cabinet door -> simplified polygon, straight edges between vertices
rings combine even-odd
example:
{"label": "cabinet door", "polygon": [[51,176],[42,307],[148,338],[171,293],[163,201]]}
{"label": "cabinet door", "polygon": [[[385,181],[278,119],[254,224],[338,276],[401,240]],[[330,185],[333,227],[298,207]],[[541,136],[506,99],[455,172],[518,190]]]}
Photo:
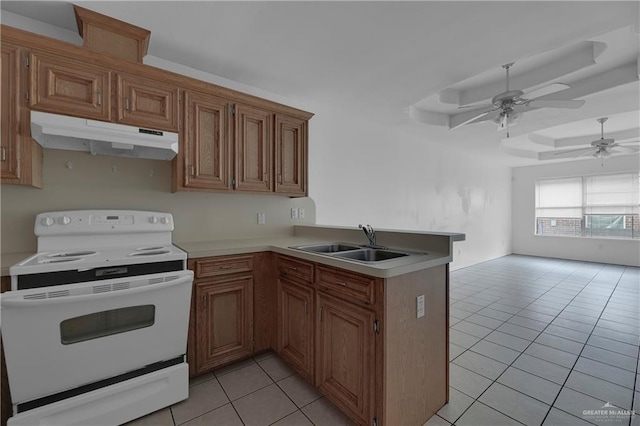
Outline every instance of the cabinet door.
{"label": "cabinet door", "polygon": [[1,106],[1,119],[0,128],[1,132],[0,149],[0,175],[3,183],[18,183],[20,178],[19,161],[20,144],[19,123],[20,99],[21,90],[20,89],[20,50],[16,47],[3,44],[1,50],[1,58],[2,72],[1,77],[2,81]]}
{"label": "cabinet door", "polygon": [[154,129],[162,129],[172,131],[178,131],[178,88],[169,84],[129,75],[117,74],[117,121],[121,123],[141,127],[148,127]]}
{"label": "cabinet door", "polygon": [[300,375],[313,382],[313,307],[313,288],[300,285],[284,278],[278,278],[278,351],[282,358],[293,366]]}
{"label": "cabinet door", "polygon": [[251,355],[253,344],[253,279],[251,275],[209,284],[197,283],[196,288],[197,297],[196,301],[197,317],[196,332],[197,338],[196,345],[198,372],[202,372],[226,363]]}
{"label": "cabinet door", "polygon": [[316,344],[317,368],[316,381],[322,392],[340,408],[355,419],[359,419],[358,423],[371,424],[373,417],[374,398],[375,346],[374,324],[375,313],[319,292],[317,292],[317,308],[318,315]]}
{"label": "cabinet door", "polygon": [[41,53],[30,53],[30,91],[29,104],[32,109],[62,114],[107,121],[111,120],[110,97],[110,87],[111,72],[101,67],[57,56]]}
{"label": "cabinet door", "polygon": [[184,186],[188,187],[219,190],[231,190],[230,165],[231,154],[229,132],[229,102],[223,99],[194,92],[185,92],[183,145],[184,159]]}
{"label": "cabinet door", "polygon": [[235,105],[235,152],[236,156],[235,177],[235,189],[243,191],[266,192],[272,192],[272,152],[273,144],[272,121],[272,114],[265,110],[243,105]]}
{"label": "cabinet door", "polygon": [[275,188],[275,192],[296,196],[302,196],[306,195],[307,169],[307,124],[306,120],[291,117],[278,114],[275,120],[275,167],[276,173]]}

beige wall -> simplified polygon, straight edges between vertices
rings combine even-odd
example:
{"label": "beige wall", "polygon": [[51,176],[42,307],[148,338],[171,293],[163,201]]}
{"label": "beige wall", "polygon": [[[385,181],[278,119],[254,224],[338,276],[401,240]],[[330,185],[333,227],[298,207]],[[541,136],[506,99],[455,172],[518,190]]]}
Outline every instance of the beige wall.
{"label": "beige wall", "polygon": [[[1,185],[1,249],[3,253],[29,252],[36,250],[36,241],[33,231],[35,215],[40,212],[77,209],[100,209],[109,208],[159,211],[172,213],[175,220],[174,241],[184,242],[217,239],[256,237],[290,232],[294,224],[315,224],[315,203],[309,198],[293,199],[274,195],[189,193],[183,192],[171,193],[171,162],[99,156],[92,156],[88,153],[80,152],[44,149],[43,189],[9,185]],[[290,207],[304,207],[305,219],[290,219]],[[257,225],[257,212],[266,212],[266,225]]]}

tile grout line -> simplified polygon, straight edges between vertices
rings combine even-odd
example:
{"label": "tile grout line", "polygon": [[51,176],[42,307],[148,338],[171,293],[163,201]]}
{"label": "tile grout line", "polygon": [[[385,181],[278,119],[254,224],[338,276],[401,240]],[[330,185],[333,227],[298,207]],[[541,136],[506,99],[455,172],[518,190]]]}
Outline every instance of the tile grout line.
{"label": "tile grout line", "polygon": [[[474,399],[474,402],[478,401],[476,402],[482,403],[479,399],[493,384],[497,382],[497,381],[504,373],[504,371],[505,371],[515,363],[526,350],[534,343],[535,339],[531,341],[520,353],[507,367],[498,377],[492,381],[492,382],[478,397]],[[564,308],[554,317],[554,321],[566,307],[567,306],[583,291],[585,287],[589,285],[593,280],[604,268],[604,266],[602,266],[594,276],[582,287],[581,291],[576,294],[570,301],[565,304],[565,308]],[[522,308],[517,312],[519,312],[525,309],[546,294],[555,288],[559,285],[564,281],[566,280],[566,276],[564,279],[559,282],[555,285],[550,288],[539,296],[534,301],[529,303],[529,304]],[[555,398],[552,404],[550,404],[550,407],[542,421],[543,424],[544,422],[544,421],[548,415],[551,409],[552,407],[553,409],[553,403],[555,403]],[[460,419],[469,409],[473,403],[457,417],[456,421]],[[549,323],[542,331],[538,332],[538,334],[536,337],[536,338],[541,334],[545,331],[544,330],[552,323]],[[500,414],[506,415],[506,414],[492,407],[489,407],[496,411],[502,413]],[[476,343],[466,350],[465,352],[469,350],[479,342],[476,342]],[[567,374],[567,379],[565,379],[565,383],[571,373],[572,369],[569,372],[568,376]],[[559,392],[558,395],[564,387],[564,382]],[[529,397],[531,396],[525,394],[521,392],[518,393],[521,393]],[[586,342],[584,346],[583,344],[583,350],[585,345],[586,347]],[[577,362],[578,357],[574,363]],[[481,341],[485,338],[478,340]],[[582,263],[583,266],[586,263]],[[514,316],[518,313],[514,314],[512,315]],[[465,367],[459,366],[460,367],[464,368]],[[510,418],[512,417],[508,416],[506,416]],[[595,325],[592,327],[595,328]],[[486,377],[484,376],[480,375],[483,377]],[[612,293],[610,294],[613,294],[613,290]],[[461,356],[462,354],[458,355]],[[617,288],[617,283],[616,286]],[[604,312],[604,307],[603,310]],[[513,336],[516,337],[518,336]],[[528,355],[531,356],[533,355]],[[513,367],[516,368],[518,367]],[[557,400],[557,395],[556,398]]]}
{"label": "tile grout line", "polygon": [[[624,270],[625,272],[627,268],[626,266],[620,276],[616,282],[616,284],[610,294],[603,308],[601,313],[593,327],[589,336],[586,341],[571,368],[560,390],[554,399],[553,404],[552,402],[551,407],[553,407],[563,389],[564,389],[569,378],[574,370],[575,366],[579,360],[585,347],[587,346],[587,343],[598,323],[607,306],[619,284],[621,279],[624,274]],[[591,397],[595,399],[600,399],[594,397],[590,395],[585,394],[582,392],[569,388],[566,388],[576,392],[580,393]],[[543,424],[548,416],[550,409],[549,411],[543,420]],[[584,419],[581,419],[589,423],[591,423]],[[559,410],[564,411],[556,407]],[[602,271],[603,267],[600,271]],[[580,292],[579,294],[583,291]],[[572,413],[567,413],[570,414]]]}

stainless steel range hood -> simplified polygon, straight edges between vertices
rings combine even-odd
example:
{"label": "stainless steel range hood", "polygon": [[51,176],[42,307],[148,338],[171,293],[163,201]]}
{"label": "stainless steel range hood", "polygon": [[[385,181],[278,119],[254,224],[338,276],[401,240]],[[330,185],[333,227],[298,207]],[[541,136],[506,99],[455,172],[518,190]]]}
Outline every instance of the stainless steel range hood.
{"label": "stainless steel range hood", "polygon": [[31,129],[32,137],[42,146],[47,148],[82,151],[88,151],[95,155],[103,155],[120,156],[161,160],[172,160],[178,152],[178,133],[141,128],[130,126],[36,111],[31,111]]}

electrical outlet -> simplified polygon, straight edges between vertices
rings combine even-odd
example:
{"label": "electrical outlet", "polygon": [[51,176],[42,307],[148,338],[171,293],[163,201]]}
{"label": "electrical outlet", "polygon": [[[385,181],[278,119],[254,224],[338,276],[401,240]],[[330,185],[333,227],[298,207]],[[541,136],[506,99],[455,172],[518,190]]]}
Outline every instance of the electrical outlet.
{"label": "electrical outlet", "polygon": [[298,216],[300,219],[304,219],[305,217],[305,212],[304,207],[303,209],[302,207],[298,209]]}
{"label": "electrical outlet", "polygon": [[291,219],[297,219],[299,215],[298,214],[298,208],[291,208]]}
{"label": "electrical outlet", "polygon": [[422,318],[425,314],[425,295],[421,295],[417,297],[417,318]]}
{"label": "electrical outlet", "polygon": [[266,222],[266,214],[263,212],[259,212],[257,215],[257,223],[260,225],[264,225]]}

